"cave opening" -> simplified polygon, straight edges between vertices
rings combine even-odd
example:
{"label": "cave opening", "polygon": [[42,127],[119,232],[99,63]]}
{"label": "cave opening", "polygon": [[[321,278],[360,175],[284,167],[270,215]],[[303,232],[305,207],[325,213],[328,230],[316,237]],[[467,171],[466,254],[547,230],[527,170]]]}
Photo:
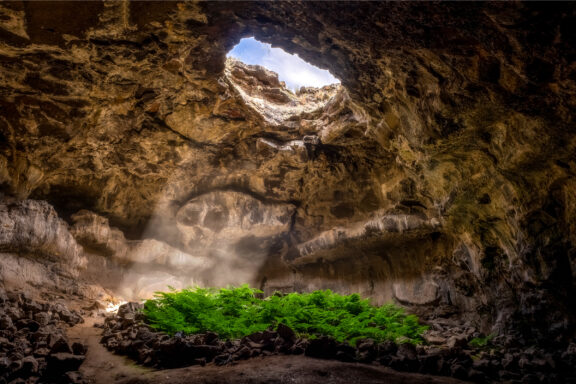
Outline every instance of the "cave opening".
{"label": "cave opening", "polygon": [[225,66],[225,76],[226,80],[234,91],[249,107],[263,118],[269,126],[286,127],[295,127],[302,116],[320,116],[332,100],[345,93],[344,88],[340,85],[340,81],[327,70],[320,69],[304,61],[297,55],[292,55],[279,48],[273,48],[271,44],[263,43],[252,37],[241,39],[227,55]]}
{"label": "cave opening", "polygon": [[[567,31],[576,16],[576,7],[518,2],[511,3],[329,2],[109,2],[84,9],[78,3],[0,2],[0,84],[0,270],[0,382],[98,383],[277,382],[288,378],[305,383],[384,382],[520,382],[576,384],[576,308],[569,304],[576,288],[576,191],[573,120],[576,89],[574,36]],[[340,78],[319,84],[287,51],[329,70]]]}
{"label": "cave opening", "polygon": [[282,49],[274,47],[270,44],[259,41],[252,37],[243,38],[228,52],[227,57],[235,59],[249,65],[258,65],[268,69],[278,74],[279,80],[285,84],[286,88],[295,93],[302,87],[309,87],[320,88],[335,84],[340,84],[340,80],[327,70],[319,68],[303,60],[296,54],[292,54],[288,53]]}

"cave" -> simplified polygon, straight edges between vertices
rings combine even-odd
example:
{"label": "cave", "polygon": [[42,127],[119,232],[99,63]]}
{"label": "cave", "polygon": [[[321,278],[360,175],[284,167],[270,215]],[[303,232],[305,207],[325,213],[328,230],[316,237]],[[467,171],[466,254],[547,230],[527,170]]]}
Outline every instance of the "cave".
{"label": "cave", "polygon": [[303,60],[297,55],[291,55],[280,48],[274,47],[270,44],[256,40],[254,37],[240,38],[240,40],[226,56],[228,58],[233,58],[249,65],[255,65],[263,67],[277,74],[280,81],[284,82],[284,86],[295,93],[303,87],[321,88],[324,86],[340,83],[328,70],[321,69]]}
{"label": "cave", "polygon": [[[575,130],[576,86],[576,8],[573,2],[360,2],[284,1],[280,2],[120,1],[3,1],[0,10],[0,383],[466,383],[576,383],[576,135]],[[197,335],[153,333],[143,321],[142,303],[157,292],[195,287],[237,287],[247,283],[266,298],[324,290],[368,299],[376,306],[392,303],[427,327],[420,342],[360,340],[355,344],[340,343],[328,337],[297,338],[286,324],[237,340],[221,341],[214,332]],[[292,86],[269,69],[226,56],[243,38],[254,38],[327,71],[340,81],[319,86]]]}

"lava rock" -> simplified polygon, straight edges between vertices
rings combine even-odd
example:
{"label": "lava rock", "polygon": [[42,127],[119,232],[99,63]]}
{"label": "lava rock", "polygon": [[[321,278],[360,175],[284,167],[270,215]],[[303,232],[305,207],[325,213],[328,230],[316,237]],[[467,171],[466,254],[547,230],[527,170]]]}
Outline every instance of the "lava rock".
{"label": "lava rock", "polygon": [[48,374],[52,376],[57,376],[69,371],[77,371],[78,369],[85,359],[85,357],[83,356],[74,355],[70,353],[56,353],[48,356],[46,360],[47,362]]}
{"label": "lava rock", "polygon": [[72,354],[72,350],[66,339],[62,337],[58,337],[52,344],[50,351],[51,354],[62,353]]}
{"label": "lava rock", "polygon": [[33,374],[38,373],[39,365],[37,360],[32,356],[27,356],[22,359],[22,369],[21,369],[25,374],[29,375]]}
{"label": "lava rock", "polygon": [[281,338],[282,337],[286,342],[294,344],[292,343],[294,343],[296,339],[296,335],[294,331],[289,327],[287,326],[282,323],[280,323],[277,328],[277,331]]}
{"label": "lava rock", "polygon": [[357,352],[355,348],[349,345],[345,344],[342,344],[337,347],[337,350],[335,358],[340,361],[347,362],[352,362],[357,360],[356,353]]}
{"label": "lava rock", "polygon": [[310,340],[309,344],[305,350],[305,355],[311,357],[321,358],[326,359],[335,359],[338,351],[338,347],[337,342],[332,338],[323,336],[316,339]]}
{"label": "lava rock", "polygon": [[119,307],[117,312],[117,316],[120,318],[127,318],[132,317],[130,318],[135,319],[135,314],[143,309],[143,304],[134,302],[131,302],[124,304]]}
{"label": "lava rock", "polygon": [[58,381],[58,384],[86,384],[87,382],[84,378],[83,374],[81,372],[77,371],[70,371],[63,374]]}

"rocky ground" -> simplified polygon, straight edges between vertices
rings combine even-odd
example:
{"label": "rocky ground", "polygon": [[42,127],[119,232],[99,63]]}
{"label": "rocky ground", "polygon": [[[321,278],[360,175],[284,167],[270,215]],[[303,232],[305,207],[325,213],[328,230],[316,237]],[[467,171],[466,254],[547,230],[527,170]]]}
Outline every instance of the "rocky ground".
{"label": "rocky ground", "polygon": [[339,343],[326,337],[310,340],[297,337],[289,327],[280,324],[279,329],[255,333],[240,340],[222,341],[213,333],[190,335],[177,334],[173,337],[155,331],[143,323],[143,316],[138,310],[142,307],[134,302],[120,307],[116,316],[107,317],[103,325],[101,343],[116,353],[129,356],[141,364],[159,369],[174,368],[196,365],[222,366],[253,358],[264,358],[272,356],[299,355],[342,362],[367,364],[371,366],[388,367],[400,372],[410,372],[428,375],[450,376],[462,380],[480,383],[493,382],[522,383],[561,383],[576,382],[574,367],[576,363],[576,344],[572,343],[563,349],[551,351],[535,347],[523,349],[495,345],[473,348],[469,343],[473,334],[470,330],[460,329],[453,327],[445,328],[440,325],[433,326],[426,336],[426,345],[398,344],[391,342],[377,343],[369,339],[361,341],[355,346]]}
{"label": "rocky ground", "polygon": [[[112,295],[136,301],[166,287],[252,285],[267,293],[328,289],[345,294],[356,292],[379,303],[394,301],[410,308],[432,326],[426,347],[387,349],[367,343],[352,350],[325,340],[320,353],[366,363],[314,360],[313,342],[291,341],[272,332],[263,339],[226,343],[197,336],[170,339],[154,334],[148,341],[138,337],[151,332],[123,314],[105,323],[107,342],[158,369],[174,362],[161,355],[179,348],[205,349],[193,357],[197,366],[178,371],[139,371],[94,343],[101,330],[86,323],[72,329],[79,341],[88,339],[90,348],[80,369],[99,382],[319,382],[318,368],[324,382],[369,381],[380,375],[406,380],[409,374],[385,369],[428,372],[425,380],[454,380],[443,374],[477,381],[530,382],[573,382],[576,329],[576,137],[574,129],[576,117],[576,7],[574,2],[356,2],[287,1],[275,2],[173,1],[0,1],[0,286],[62,291],[61,301],[72,309],[71,295],[97,300]],[[0,382],[71,380],[82,358],[68,341],[54,344],[71,323],[58,299],[12,294],[0,300]],[[341,82],[341,86],[289,93],[271,71],[225,59],[238,40],[250,35],[331,71]],[[481,333],[496,335],[493,348],[470,350],[469,341]],[[240,364],[216,366],[217,356]]]}
{"label": "rocky ground", "polygon": [[53,298],[48,301],[20,292],[0,290],[0,383],[168,383],[193,381],[201,383],[317,383],[376,383],[384,381],[396,383],[456,383],[460,382],[497,383],[576,383],[576,343],[551,349],[505,346],[506,338],[496,338],[494,342],[482,347],[471,347],[470,340],[479,334],[472,328],[462,327],[448,319],[434,321],[424,336],[425,345],[399,344],[391,342],[377,343],[369,339],[360,341],[354,347],[325,337],[311,340],[297,337],[290,328],[282,325],[276,329],[252,334],[240,340],[222,341],[213,333],[190,335],[177,334],[172,337],[154,330],[144,323],[140,304],[130,303],[121,305],[117,313],[106,316],[100,305],[84,306],[84,310],[71,309]]}
{"label": "rocky ground", "polygon": [[77,342],[71,343],[67,336],[67,328],[83,322],[83,318],[78,311],[68,309],[66,305],[56,302],[44,302],[35,300],[28,295],[20,292],[6,292],[0,288],[0,383],[82,383],[82,374],[77,371],[85,359],[86,349],[85,345]]}

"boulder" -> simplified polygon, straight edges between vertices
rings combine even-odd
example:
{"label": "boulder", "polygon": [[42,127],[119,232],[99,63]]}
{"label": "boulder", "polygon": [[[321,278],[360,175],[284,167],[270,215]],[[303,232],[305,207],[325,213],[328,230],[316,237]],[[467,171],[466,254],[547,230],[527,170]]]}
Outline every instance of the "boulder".
{"label": "boulder", "polygon": [[72,371],[77,371],[78,369],[85,360],[85,356],[74,355],[70,353],[54,353],[56,354],[51,354],[46,358],[47,366],[47,374],[51,376],[59,376],[67,372]]}

